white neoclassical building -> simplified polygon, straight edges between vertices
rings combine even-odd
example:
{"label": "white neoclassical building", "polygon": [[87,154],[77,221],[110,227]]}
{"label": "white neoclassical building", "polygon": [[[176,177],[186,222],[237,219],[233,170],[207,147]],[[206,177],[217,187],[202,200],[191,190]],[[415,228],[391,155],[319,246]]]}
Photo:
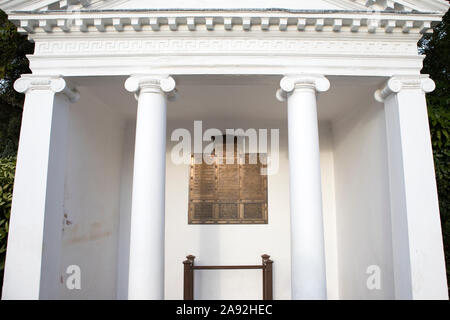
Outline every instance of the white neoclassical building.
{"label": "white neoclassical building", "polygon": [[[33,0],[0,0],[0,7],[35,44],[35,53],[29,56],[31,72],[15,82],[15,90],[25,93],[25,99],[3,287],[3,299],[181,299],[185,296],[183,262],[188,254],[196,255],[195,266],[259,265],[261,254],[269,254],[273,262],[273,299],[448,299],[446,274],[425,95],[436,87],[430,77],[420,74],[423,57],[418,54],[417,41],[438,22],[449,7],[446,0],[208,0]],[[200,136],[200,154],[208,143],[201,138],[207,129],[240,129],[271,133],[271,148],[265,153],[279,164],[263,181],[264,192],[251,194],[261,202],[249,203],[244,196],[254,185],[238,184],[238,205],[224,202],[235,182],[224,173],[226,183],[220,187],[220,165],[213,168],[214,198],[195,200],[197,187],[207,192],[191,163],[173,161],[173,150],[180,142],[176,129]],[[261,273],[257,269],[236,270],[195,270],[194,299],[261,299]],[[258,181],[255,176],[242,181]],[[241,177],[252,170],[243,169]],[[253,219],[261,213],[261,222]]]}

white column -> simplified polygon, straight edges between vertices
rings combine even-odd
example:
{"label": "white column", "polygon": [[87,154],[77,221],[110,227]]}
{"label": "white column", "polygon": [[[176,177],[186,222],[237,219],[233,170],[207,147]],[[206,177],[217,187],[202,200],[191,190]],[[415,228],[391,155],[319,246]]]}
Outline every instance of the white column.
{"label": "white column", "polygon": [[415,76],[397,76],[392,78],[379,90],[375,94],[375,98],[380,102],[384,102],[387,134],[391,206],[391,214],[395,291],[396,299],[448,299],[445,264],[441,230],[437,192],[425,94],[434,90],[435,86],[434,82],[425,75]]}
{"label": "white column", "polygon": [[316,93],[329,90],[330,84],[324,76],[306,75],[285,76],[280,83],[281,88],[277,93],[277,97],[281,100],[287,100],[288,108],[289,169],[290,177],[291,242],[291,277],[292,299],[326,299],[326,279],[322,206],[320,161]]}
{"label": "white column", "polygon": [[78,94],[68,88],[65,81],[60,76],[44,76],[24,75],[13,84],[17,91],[26,93],[22,121],[15,178],[3,288],[3,299],[48,299],[57,298],[57,289],[60,278],[60,249],[63,218],[64,182],[66,159],[66,141],[69,103],[78,100]]}
{"label": "white column", "polygon": [[175,81],[170,77],[151,76],[133,76],[127,79],[124,87],[131,92],[135,92],[138,100],[133,181],[131,222],[128,299],[164,299],[164,257],[165,211],[165,172],[166,150],[166,93],[172,93],[175,88]]}

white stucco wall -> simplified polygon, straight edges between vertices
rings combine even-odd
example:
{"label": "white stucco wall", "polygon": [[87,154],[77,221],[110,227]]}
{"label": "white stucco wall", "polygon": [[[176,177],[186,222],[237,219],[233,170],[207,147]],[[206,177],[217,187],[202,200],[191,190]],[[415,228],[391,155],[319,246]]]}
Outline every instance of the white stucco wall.
{"label": "white stucco wall", "polygon": [[333,144],[333,138],[330,122],[323,122],[319,128],[321,173],[322,185],[322,196],[324,228],[324,236],[326,269],[327,291],[327,298],[331,300],[339,299],[339,284],[338,261],[337,227],[336,222],[335,187],[335,182]]}
{"label": "white stucco wall", "polygon": [[[332,126],[333,133],[336,206],[339,284],[339,294],[341,299],[394,299],[393,281],[389,186],[384,109],[374,101],[368,105],[362,105],[357,109],[347,114],[342,115]],[[381,271],[381,290],[368,290],[366,282],[369,275],[365,272],[370,265],[377,265]]]}
{"label": "white stucco wall", "polygon": [[131,222],[131,203],[133,178],[134,154],[135,130],[135,122],[131,120],[127,120],[125,126],[122,153],[122,165],[120,171],[121,176],[120,183],[120,211],[117,244],[117,287],[116,289],[117,299],[124,300],[128,300],[128,287],[129,265],[130,232]]}
{"label": "white stucco wall", "polygon": [[[88,89],[80,88],[82,99],[77,103],[70,106],[67,167],[65,187],[65,198],[64,211],[67,216],[63,228],[62,250],[61,257],[61,283],[59,295],[61,299],[116,299],[117,241],[118,243],[120,177],[124,128],[122,117],[100,101],[92,97]],[[68,265],[79,265],[81,270],[81,290],[67,290],[65,283],[67,278],[66,269]]]}
{"label": "white stucco wall", "polygon": [[[170,156],[171,147],[176,143],[170,141],[170,135],[173,129],[179,127],[191,130],[193,123],[189,121],[182,123],[168,121],[168,135],[166,171],[166,202],[165,295],[166,299],[182,299],[183,289],[183,267],[182,262],[189,253],[195,255],[197,264],[201,265],[260,264],[261,254],[266,253],[271,255],[274,262],[274,299],[290,299],[290,224],[289,201],[289,173],[287,149],[287,131],[284,123],[273,128],[280,128],[280,168],[279,173],[268,177],[268,199],[269,225],[191,225],[187,224],[189,173],[189,165],[174,165]],[[195,299],[261,299],[261,272],[257,270],[237,270],[233,271],[195,271]],[[329,125],[320,127],[322,148],[322,171],[326,243],[328,294],[329,298],[334,299],[338,298],[337,261],[334,209],[334,182],[332,174],[333,166],[331,154],[330,134]],[[129,225],[130,190],[122,187],[122,201],[121,224]],[[126,298],[126,265],[118,274],[122,284],[118,291],[118,297]],[[124,165],[122,175],[127,181],[132,171],[132,166],[126,165],[132,158],[132,153],[125,152],[123,161]],[[129,123],[126,146],[132,145],[134,127],[133,123]],[[271,128],[257,121],[247,127],[262,128]],[[127,242],[129,237],[128,228],[120,228],[126,234],[120,236],[123,241]],[[118,253],[124,257],[128,255],[127,243]],[[208,126],[222,128],[221,122],[215,123],[209,121]],[[231,128],[248,128],[236,122],[236,126],[227,126]],[[124,265],[122,260],[118,265]]]}
{"label": "white stucco wall", "polygon": [[[274,299],[290,299],[290,257],[289,206],[288,161],[286,143],[286,131],[282,129],[281,133],[280,168],[279,173],[268,177],[268,214],[269,223],[265,225],[191,225],[187,224],[189,173],[189,165],[174,165],[170,158],[170,153],[167,154],[166,211],[166,299],[182,299],[183,287],[183,269],[182,262],[187,254],[192,254],[198,257],[195,262],[200,265],[224,265],[261,264],[260,256],[265,253],[271,255],[274,262]],[[257,270],[235,271],[195,271],[195,290],[194,294],[196,299],[262,299],[262,293],[261,271]],[[186,123],[184,127],[191,128],[193,123]],[[173,142],[168,145],[169,152]],[[258,128],[258,126],[248,126]]]}

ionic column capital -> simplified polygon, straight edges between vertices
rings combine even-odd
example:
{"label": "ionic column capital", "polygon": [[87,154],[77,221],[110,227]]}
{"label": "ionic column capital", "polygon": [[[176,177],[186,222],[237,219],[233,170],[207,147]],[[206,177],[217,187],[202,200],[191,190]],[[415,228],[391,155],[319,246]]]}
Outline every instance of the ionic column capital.
{"label": "ionic column capital", "polygon": [[280,88],[277,92],[276,96],[279,101],[285,101],[288,96],[295,90],[311,90],[315,92],[324,92],[330,89],[330,82],[325,76],[321,75],[299,74],[301,75],[287,75],[281,79],[280,84]]}
{"label": "ionic column capital", "polygon": [[176,83],[174,79],[170,76],[164,75],[131,75],[125,82],[125,89],[130,92],[135,93],[137,99],[140,93],[159,93],[167,95],[168,99],[173,100],[176,96]]}
{"label": "ionic column capital", "polygon": [[418,90],[423,90],[424,93],[428,93],[434,91],[436,86],[433,80],[427,75],[413,75],[411,76],[394,76],[389,79],[380,89],[376,90],[374,96],[377,101],[383,103],[385,99],[389,96],[394,93],[398,93],[403,90],[409,90],[413,89]]}
{"label": "ionic column capital", "polygon": [[80,95],[76,89],[69,87],[67,83],[62,76],[58,75],[43,75],[23,74],[20,78],[16,80],[14,84],[14,88],[17,92],[22,93],[26,93],[33,90],[47,90],[52,91],[55,93],[62,93],[68,98],[70,102],[75,102],[79,100]]}

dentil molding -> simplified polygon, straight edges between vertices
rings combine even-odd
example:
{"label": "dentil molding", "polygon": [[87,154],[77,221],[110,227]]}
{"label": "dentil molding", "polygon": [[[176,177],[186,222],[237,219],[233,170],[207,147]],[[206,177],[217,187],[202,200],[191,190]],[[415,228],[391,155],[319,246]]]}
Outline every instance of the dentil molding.
{"label": "dentil molding", "polygon": [[149,10],[141,12],[110,11],[88,12],[83,11],[61,12],[19,12],[11,14],[10,18],[18,27],[20,32],[31,34],[72,33],[121,33],[125,31],[131,31],[138,33],[145,31],[150,31],[157,35],[160,31],[178,32],[195,32],[210,33],[221,32],[236,33],[261,31],[268,33],[277,31],[298,33],[330,31],[336,33],[393,33],[420,34],[429,32],[433,23],[440,20],[442,13],[406,13],[375,11],[350,11],[316,10],[294,13],[290,12],[260,9],[244,11],[209,11],[195,10],[188,13],[181,11],[155,11]]}

